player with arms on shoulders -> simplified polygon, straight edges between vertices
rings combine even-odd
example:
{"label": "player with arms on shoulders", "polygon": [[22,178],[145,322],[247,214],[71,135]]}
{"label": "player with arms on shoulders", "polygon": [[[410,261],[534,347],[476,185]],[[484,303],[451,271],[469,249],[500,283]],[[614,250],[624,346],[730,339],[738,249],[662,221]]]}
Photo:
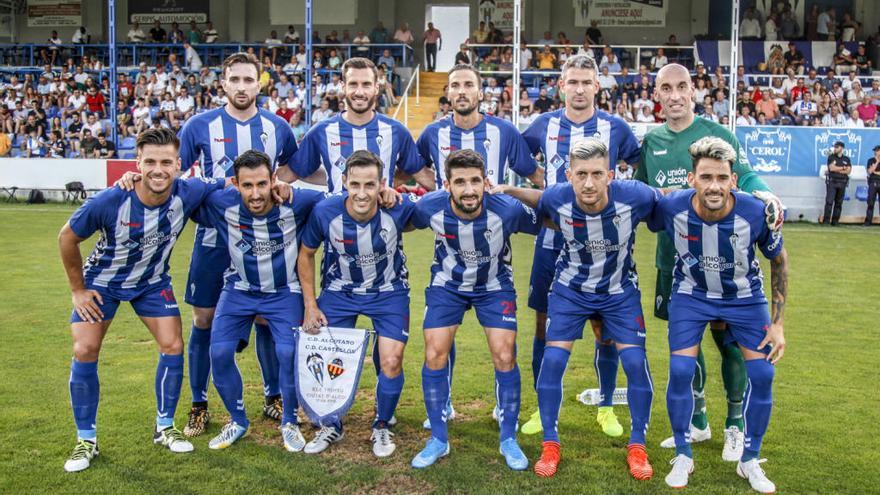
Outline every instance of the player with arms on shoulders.
{"label": "player with arms on shoulders", "polygon": [[[735,472],[747,480],[755,491],[772,494],[776,488],[759,465],[761,443],[768,426],[772,407],[772,385],[775,372],[774,366],[783,356],[786,345],[783,328],[785,304],[788,290],[788,258],[780,232],[773,232],[766,223],[764,203],[748,194],[734,191],[738,178],[734,168],[737,157],[736,151],[726,140],[716,137],[703,137],[691,145],[692,169],[687,176],[687,183],[693,189],[671,192],[659,202],[649,223],[651,230],[664,230],[673,241],[676,259],[669,311],[670,370],[667,391],[667,405],[676,451],[666,483],[675,488],[685,487],[694,468],[693,452],[689,440],[691,417],[695,403],[691,388],[705,326],[713,320],[726,323],[724,345],[737,344],[744,358],[748,384],[746,391],[744,447]],[[756,255],[756,247],[771,263],[772,318],[763,289],[763,276]]]}
{"label": "player with arms on shoulders", "polygon": [[425,292],[426,307],[424,320],[425,362],[422,371],[422,384],[425,405],[431,428],[431,436],[426,446],[412,461],[413,468],[426,468],[449,453],[446,410],[450,391],[448,356],[456,333],[467,310],[473,307],[486,335],[495,370],[496,401],[500,409],[500,451],[511,470],[525,470],[528,466],[528,461],[516,441],[516,429],[520,406],[521,387],[520,374],[516,361],[516,296],[510,264],[511,254],[509,239],[516,231],[537,234],[539,227],[535,211],[509,196],[486,194],[490,186],[487,178],[483,158],[474,150],[457,150],[448,156],[444,165],[446,177],[443,190],[428,194],[418,202],[411,223],[414,228],[431,228],[436,235],[434,262],[431,269],[431,281]]}
{"label": "player with arms on shoulders", "polygon": [[[154,443],[163,445],[173,452],[190,452],[194,448],[175,427],[173,422],[183,377],[183,350],[182,327],[179,310],[172,288],[168,264],[173,247],[189,216],[212,190],[222,188],[224,181],[176,180],[180,169],[179,142],[173,131],[166,129],[149,129],[139,135],[137,141],[137,167],[144,178],[130,191],[115,187],[104,190],[86,201],[71,217],[59,234],[60,253],[71,288],[74,310],[70,319],[74,344],[70,378],[70,396],[78,438],[76,447],[64,467],[69,473],[86,469],[98,454],[96,421],[99,398],[98,359],[103,340],[121,302],[128,301],[158,343],[160,352],[155,381],[157,411]],[[78,245],[99,231],[101,237],[84,265]]]}
{"label": "player with arms on shoulders", "polygon": [[[654,97],[659,101],[667,120],[665,124],[647,133],[642,144],[641,161],[634,178],[654,187],[668,190],[687,187],[686,177],[692,168],[688,147],[706,135],[719,137],[732,146],[736,153],[733,166],[739,181],[734,185],[740,190],[753,193],[766,203],[766,222],[775,230],[781,229],[783,218],[782,204],[771,194],[768,186],[749,166],[745,153],[734,135],[725,127],[695,115],[692,104],[694,90],[689,71],[679,64],[668,64],[658,72],[655,83]],[[721,371],[728,403],[722,458],[727,461],[735,461],[740,458],[743,446],[743,421],[742,412],[746,381],[745,365],[739,348],[733,344],[725,344],[725,325],[721,322],[710,322],[712,338],[722,355]],[[669,317],[668,306],[673,279],[674,251],[673,240],[661,231],[657,238],[656,262],[657,270],[654,311],[655,316],[666,321]],[[699,442],[712,438],[706,413],[704,392],[706,373],[702,349],[700,349],[693,386],[696,404],[691,424],[690,442]],[[674,438],[669,438],[660,443],[665,449],[674,447]]]}

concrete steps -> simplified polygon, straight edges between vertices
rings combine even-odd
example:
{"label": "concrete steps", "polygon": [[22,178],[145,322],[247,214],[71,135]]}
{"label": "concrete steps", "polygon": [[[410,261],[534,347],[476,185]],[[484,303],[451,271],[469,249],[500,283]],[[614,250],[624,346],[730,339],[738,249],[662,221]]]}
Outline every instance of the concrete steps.
{"label": "concrete steps", "polygon": [[[444,89],[448,79],[446,72],[428,72],[422,71],[419,75],[420,104],[416,106],[415,91],[411,93],[408,106],[408,121],[407,126],[416,140],[424,127],[433,121],[433,115],[439,108],[439,98],[445,95]],[[397,120],[404,122],[403,107],[397,115]],[[390,115],[394,113],[396,107],[391,109]],[[403,100],[402,95],[399,100]]]}

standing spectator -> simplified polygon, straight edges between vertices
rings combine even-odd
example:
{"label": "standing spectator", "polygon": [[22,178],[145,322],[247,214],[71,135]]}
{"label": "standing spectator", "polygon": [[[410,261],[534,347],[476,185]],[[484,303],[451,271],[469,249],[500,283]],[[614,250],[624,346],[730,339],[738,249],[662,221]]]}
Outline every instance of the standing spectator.
{"label": "standing spectator", "polygon": [[159,20],[158,19],[154,22],[154,26],[150,30],[150,37],[153,43],[165,43],[167,40],[167,33],[164,28],[162,28]]}
{"label": "standing spectator", "polygon": [[880,145],[873,147],[873,157],[868,159],[866,166],[867,170],[868,188],[866,215],[864,225],[871,226],[873,222],[874,210],[874,204],[880,194]]}
{"label": "standing spectator", "polygon": [[424,34],[424,38],[427,68],[428,72],[434,72],[436,65],[436,58],[438,50],[442,49],[442,41],[441,32],[435,28],[432,22],[428,22],[428,28]]}
{"label": "standing spectator", "polygon": [[799,35],[800,27],[791,8],[790,7],[786,7],[782,15],[780,26],[780,33],[783,40],[791,40],[796,39]]}
{"label": "standing spectator", "polygon": [[86,27],[82,26],[75,31],[72,37],[72,44],[86,44],[90,43],[90,36],[87,32]]}
{"label": "standing spectator", "polygon": [[525,70],[523,71],[531,70],[532,66],[533,53],[531,49],[527,47],[526,42],[521,40],[520,51],[520,70]]}
{"label": "standing spectator", "polygon": [[185,40],[185,36],[183,32],[179,27],[179,24],[176,22],[172,22],[170,31],[168,35],[168,42],[174,44],[180,44]]}
{"label": "standing spectator", "polygon": [[775,12],[771,12],[768,16],[764,26],[764,33],[766,41],[778,41],[778,35],[779,27],[777,23],[778,18]]}
{"label": "standing spectator", "polygon": [[656,71],[668,64],[668,60],[665,54],[665,49],[661,47],[657,49],[655,55],[651,58],[650,65],[652,71]]}
{"label": "standing spectator", "polygon": [[604,45],[604,39],[601,32],[598,27],[598,20],[594,19],[590,21],[590,27],[586,30],[585,37],[585,44],[596,45]]}
{"label": "standing spectator", "polygon": [[490,34],[485,21],[479,21],[478,29],[473,32],[471,36],[472,42],[478,44],[484,44],[488,42]]}
{"label": "standing spectator", "polygon": [[850,158],[844,154],[845,144],[841,141],[836,141],[834,145],[832,153],[828,155],[827,161],[826,180],[826,196],[822,223],[826,225],[830,223],[833,227],[837,225],[841,215],[842,205],[846,189],[852,170]]}
{"label": "standing spectator", "polygon": [[128,32],[127,37],[129,43],[142,43],[146,41],[146,36],[144,32],[140,26],[138,22],[135,22]]}
{"label": "standing spectator", "polygon": [[745,16],[740,25],[740,40],[756,40],[761,38],[761,28],[760,23],[756,17],[755,12],[753,8],[750,8],[745,11]]}
{"label": "standing spectator", "polygon": [[408,45],[412,45],[414,39],[413,34],[409,27],[408,23],[403,23],[397,31],[395,31],[393,38],[393,42],[398,43],[402,43]]}
{"label": "standing spectator", "polygon": [[380,20],[370,33],[369,37],[372,42],[378,44],[385,44],[388,40],[388,34],[386,29]]}
{"label": "standing spectator", "polygon": [[198,28],[195,20],[191,20],[189,26],[190,24],[190,28],[187,34],[187,38],[188,44],[193,45],[201,43],[202,39],[202,34]]}
{"label": "standing spectator", "polygon": [[202,33],[204,39],[204,43],[212,44],[217,42],[219,36],[217,31],[214,27],[212,22],[208,21],[205,29]]}
{"label": "standing spectator", "polygon": [[820,41],[834,41],[834,34],[836,30],[836,25],[834,18],[836,14],[833,6],[829,5],[824,12],[818,15],[816,23],[816,32]]}
{"label": "standing spectator", "polygon": [[203,63],[199,55],[195,49],[190,42],[184,42],[185,56],[185,63],[191,72],[197,72],[202,69]]}
{"label": "standing spectator", "polygon": [[260,47],[259,57],[262,61],[266,56],[267,52],[271,52],[271,59],[272,65],[274,65],[278,50],[278,49],[282,42],[277,35],[277,31],[271,30],[268,38],[265,39],[264,46]]}
{"label": "standing spectator", "polygon": [[285,44],[299,44],[300,42],[301,35],[296,29],[294,25],[289,25],[286,33],[283,40]]}
{"label": "standing spectator", "polygon": [[803,74],[805,60],[803,55],[797,48],[794,42],[789,42],[788,46],[789,50],[784,56],[786,72],[790,69],[794,70],[798,74]]}
{"label": "standing spectator", "polygon": [[845,12],[840,26],[841,32],[840,41],[845,42],[852,42],[856,40],[856,36],[860,30],[860,24],[852,18],[852,16],[849,12]]}

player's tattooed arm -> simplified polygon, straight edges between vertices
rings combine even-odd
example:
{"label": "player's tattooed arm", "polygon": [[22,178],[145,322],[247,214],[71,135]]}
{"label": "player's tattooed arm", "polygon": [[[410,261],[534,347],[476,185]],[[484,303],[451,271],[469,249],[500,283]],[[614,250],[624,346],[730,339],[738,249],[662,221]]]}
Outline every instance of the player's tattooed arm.
{"label": "player's tattooed arm", "polygon": [[74,308],[77,313],[82,320],[91,323],[101,322],[104,316],[99,305],[103,304],[102,296],[97,291],[86,289],[82,271],[83,261],[79,246],[84,239],[76,235],[68,223],[64,225],[58,237],[59,248],[62,261],[70,286]]}
{"label": "player's tattooed arm", "polygon": [[782,358],[786,344],[783,330],[785,305],[787,301],[789,266],[787,253],[784,247],[777,256],[771,260],[771,324],[767,330],[767,334],[760,347],[770,344],[771,349],[767,356],[767,360],[774,364]]}

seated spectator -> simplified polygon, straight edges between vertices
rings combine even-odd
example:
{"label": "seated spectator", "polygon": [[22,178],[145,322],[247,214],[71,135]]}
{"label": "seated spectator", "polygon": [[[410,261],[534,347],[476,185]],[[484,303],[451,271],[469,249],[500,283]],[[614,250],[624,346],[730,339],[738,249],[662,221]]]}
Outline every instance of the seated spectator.
{"label": "seated spectator", "polygon": [[377,59],[376,66],[384,64],[388,70],[393,71],[395,64],[395,59],[391,55],[390,49],[384,49],[381,56]]}
{"label": "seated spectator", "polygon": [[544,45],[543,49],[538,55],[538,70],[554,70],[556,67],[556,55],[552,53],[549,45]]}
{"label": "seated spectator", "polygon": [[300,34],[293,25],[289,25],[286,33],[285,33],[283,42],[286,44],[299,44],[301,36]]}
{"label": "seated spectator", "polygon": [[37,157],[45,157],[48,153],[46,143],[39,132],[35,129],[30,131],[22,144],[23,153],[26,158]]}
{"label": "seated spectator", "polygon": [[124,137],[135,134],[135,130],[131,110],[124,100],[119,100],[117,103],[116,120],[116,124],[119,136],[124,138]]}
{"label": "seated spectator", "polygon": [[849,12],[844,12],[840,27],[841,30],[840,41],[845,42],[852,42],[856,40],[856,35],[860,30],[861,24],[854,20]]}
{"label": "seated spectator", "polygon": [[812,99],[812,94],[809,92],[803,92],[803,99],[794,101],[788,109],[789,113],[798,125],[802,125],[805,120],[808,124],[811,119],[817,118],[818,113],[818,106]]}
{"label": "seated spectator", "polygon": [[718,116],[719,120],[729,116],[729,103],[725,94],[722,90],[718,89],[715,93],[715,100],[712,106],[714,113]]}
{"label": "seated spectator", "polygon": [[866,126],[866,122],[861,119],[857,111],[853,109],[853,111],[849,113],[849,117],[845,120],[844,127],[849,128],[862,128]]}
{"label": "seated spectator", "polygon": [[179,24],[176,22],[172,22],[170,30],[168,36],[168,42],[174,44],[178,44],[183,43],[186,38],[183,32],[179,27]]}
{"label": "seated spectator", "polygon": [[132,117],[134,129],[134,134],[138,134],[148,128],[152,125],[151,111],[144,98],[138,98],[135,108],[132,111]]}
{"label": "seated spectator", "polygon": [[189,94],[188,89],[184,86],[179,89],[179,94],[175,100],[176,112],[174,117],[180,121],[184,121],[190,118],[194,114],[195,108],[195,100],[192,95]]}
{"label": "seated spectator", "polygon": [[615,115],[620,118],[627,122],[633,122],[634,120],[632,114],[626,107],[623,103],[618,103],[616,108]]}
{"label": "seated spectator", "polygon": [[878,110],[877,106],[873,104],[871,96],[865,95],[860,103],[854,108],[859,118],[867,125],[876,126],[877,122]]}
{"label": "seated spectator", "polygon": [[409,27],[408,23],[403,23],[397,31],[395,31],[392,41],[395,43],[400,43],[408,45],[412,45],[414,38],[413,34]]}
{"label": "seated spectator", "polygon": [[106,139],[106,134],[102,132],[98,137],[98,142],[94,150],[95,158],[102,158],[107,159],[115,157],[116,149],[115,145],[113,142]]}
{"label": "seated spectator", "polygon": [[523,126],[527,126],[532,124],[537,118],[537,114],[533,112],[531,105],[527,107],[521,106],[520,111],[519,124]]}
{"label": "seated spectator", "polygon": [[609,52],[608,54],[604,56],[600,64],[600,68],[607,68],[609,72],[614,73],[619,73],[621,70],[621,66],[616,56],[613,52]]}
{"label": "seated spectator", "polygon": [[91,41],[91,37],[84,26],[82,26],[75,31],[72,37],[72,44],[89,44]]}
{"label": "seated spectator", "polygon": [[380,20],[370,33],[369,36],[373,43],[380,44],[385,44],[388,40],[388,34],[386,29]]}
{"label": "seated spectator", "polygon": [[612,91],[616,90],[618,86],[617,81],[614,77],[609,74],[609,68],[606,64],[606,66],[601,67],[601,72],[597,79],[599,84],[600,89]]}
{"label": "seated spectator", "polygon": [[146,41],[146,36],[144,32],[141,28],[138,22],[135,22],[130,29],[127,34],[127,38],[129,43],[142,43]]}
{"label": "seated spectator", "polygon": [[784,69],[786,64],[781,45],[775,44],[771,46],[771,51],[766,63],[766,71],[771,74],[776,75],[780,75],[784,73]]}
{"label": "seated spectator", "polygon": [[49,134],[49,138],[46,142],[46,150],[48,158],[65,158],[68,146],[59,131],[54,131]]}
{"label": "seated spectator", "polygon": [[857,70],[857,67],[855,59],[850,51],[841,43],[838,47],[837,52],[833,58],[833,64],[834,70],[838,73],[846,73]]}
{"label": "seated spectator", "polygon": [[189,29],[186,35],[186,39],[189,45],[193,45],[198,44],[202,42],[202,33],[198,28],[195,20],[191,20],[189,24]]}
{"label": "seated spectator", "polygon": [[848,112],[854,110],[863,101],[866,96],[865,90],[862,90],[860,81],[854,80],[851,84],[851,89],[846,92],[846,106]]}
{"label": "seated spectator", "polygon": [[629,180],[633,179],[633,175],[634,171],[625,161],[620,161],[617,165],[615,169],[614,180]]}
{"label": "seated spectator", "polygon": [[704,79],[696,79],[696,85],[694,89],[694,93],[693,100],[696,102],[703,102],[704,98],[711,93],[711,89],[707,87]]}
{"label": "seated spectator", "polygon": [[803,54],[798,50],[794,42],[788,42],[788,51],[784,55],[786,73],[790,68],[798,74],[803,74],[805,61]]}
{"label": "seated spectator", "polygon": [[271,29],[269,36],[265,40],[263,46],[260,47],[259,58],[262,61],[268,54],[271,60],[271,65],[274,65],[277,55],[279,47],[283,42],[278,38],[277,31]]}
{"label": "seated spectator", "polygon": [[332,70],[339,70],[342,64],[342,57],[338,55],[337,50],[335,49],[330,49],[329,56],[327,62],[327,67]]}
{"label": "seated spectator", "polygon": [[288,101],[285,97],[279,100],[279,108],[275,112],[275,114],[282,118],[287,122],[290,123],[295,111],[289,108]]}
{"label": "seated spectator", "polygon": [[330,109],[329,101],[326,98],[321,100],[320,108],[312,113],[311,117],[313,125],[318,123],[333,116],[333,113]]}
{"label": "seated spectator", "polygon": [[822,126],[827,127],[844,127],[846,122],[845,116],[841,114],[839,105],[831,105],[830,112],[825,114],[821,119]]}
{"label": "seated spectator", "polygon": [[758,114],[757,121],[757,125],[770,125],[771,123],[772,122],[768,121],[766,115],[762,112]]}
{"label": "seated spectator", "polygon": [[534,55],[531,49],[527,47],[526,41],[521,41],[520,50],[520,70],[525,71],[531,70],[534,67],[533,62]]}
{"label": "seated spectator", "polygon": [[632,104],[632,111],[635,117],[636,116],[641,113],[642,107],[646,107],[653,108],[654,102],[650,99],[649,92],[645,89],[641,89],[639,95],[639,96]]}
{"label": "seated spectator", "polygon": [[668,60],[665,54],[665,49],[661,47],[657,49],[655,55],[651,58],[650,65],[652,71],[656,71],[668,64]]}
{"label": "seated spectator", "polygon": [[471,62],[471,57],[467,45],[463,44],[460,47],[460,51],[456,53],[455,60],[455,65],[460,64],[471,65],[472,61]]}
{"label": "seated spectator", "polygon": [[872,62],[867,55],[865,45],[861,44],[858,47],[856,56],[854,57],[854,61],[858,71],[859,75],[870,75],[872,71]]}
{"label": "seated spectator", "polygon": [[613,104],[609,95],[610,94],[608,90],[601,90],[597,95],[595,105],[596,109],[603,111],[610,114],[614,112]]}
{"label": "seated spectator", "polygon": [[553,105],[553,101],[548,96],[547,90],[544,88],[542,88],[539,93],[538,97],[535,101],[533,105],[535,109],[538,113],[545,113],[549,111]]}
{"label": "seated spectator", "polygon": [[301,142],[304,136],[308,129],[308,125],[302,120],[302,112],[297,111],[299,112],[295,112],[290,122],[293,134],[298,144]]}
{"label": "seated spectator", "polygon": [[288,75],[291,75],[295,73],[302,72],[305,70],[305,66],[301,64],[299,58],[296,56],[292,56],[289,62],[283,66],[282,71]]}
{"label": "seated spectator", "polygon": [[216,43],[219,37],[217,30],[214,27],[212,22],[208,20],[205,30],[201,31],[204,38],[204,43],[211,44]]}
{"label": "seated spectator", "polygon": [[646,106],[642,106],[636,118],[636,122],[643,123],[654,123],[655,119],[652,107]]}
{"label": "seated spectator", "polygon": [[769,96],[761,98],[757,103],[756,101],[754,111],[758,114],[764,114],[768,121],[775,122],[779,117],[779,111],[778,104],[775,98]]}
{"label": "seated spectator", "polygon": [[357,35],[352,41],[353,45],[358,45],[354,50],[360,55],[364,54],[369,52],[370,48],[368,46],[371,42],[370,38],[365,34],[363,30],[359,30]]}

